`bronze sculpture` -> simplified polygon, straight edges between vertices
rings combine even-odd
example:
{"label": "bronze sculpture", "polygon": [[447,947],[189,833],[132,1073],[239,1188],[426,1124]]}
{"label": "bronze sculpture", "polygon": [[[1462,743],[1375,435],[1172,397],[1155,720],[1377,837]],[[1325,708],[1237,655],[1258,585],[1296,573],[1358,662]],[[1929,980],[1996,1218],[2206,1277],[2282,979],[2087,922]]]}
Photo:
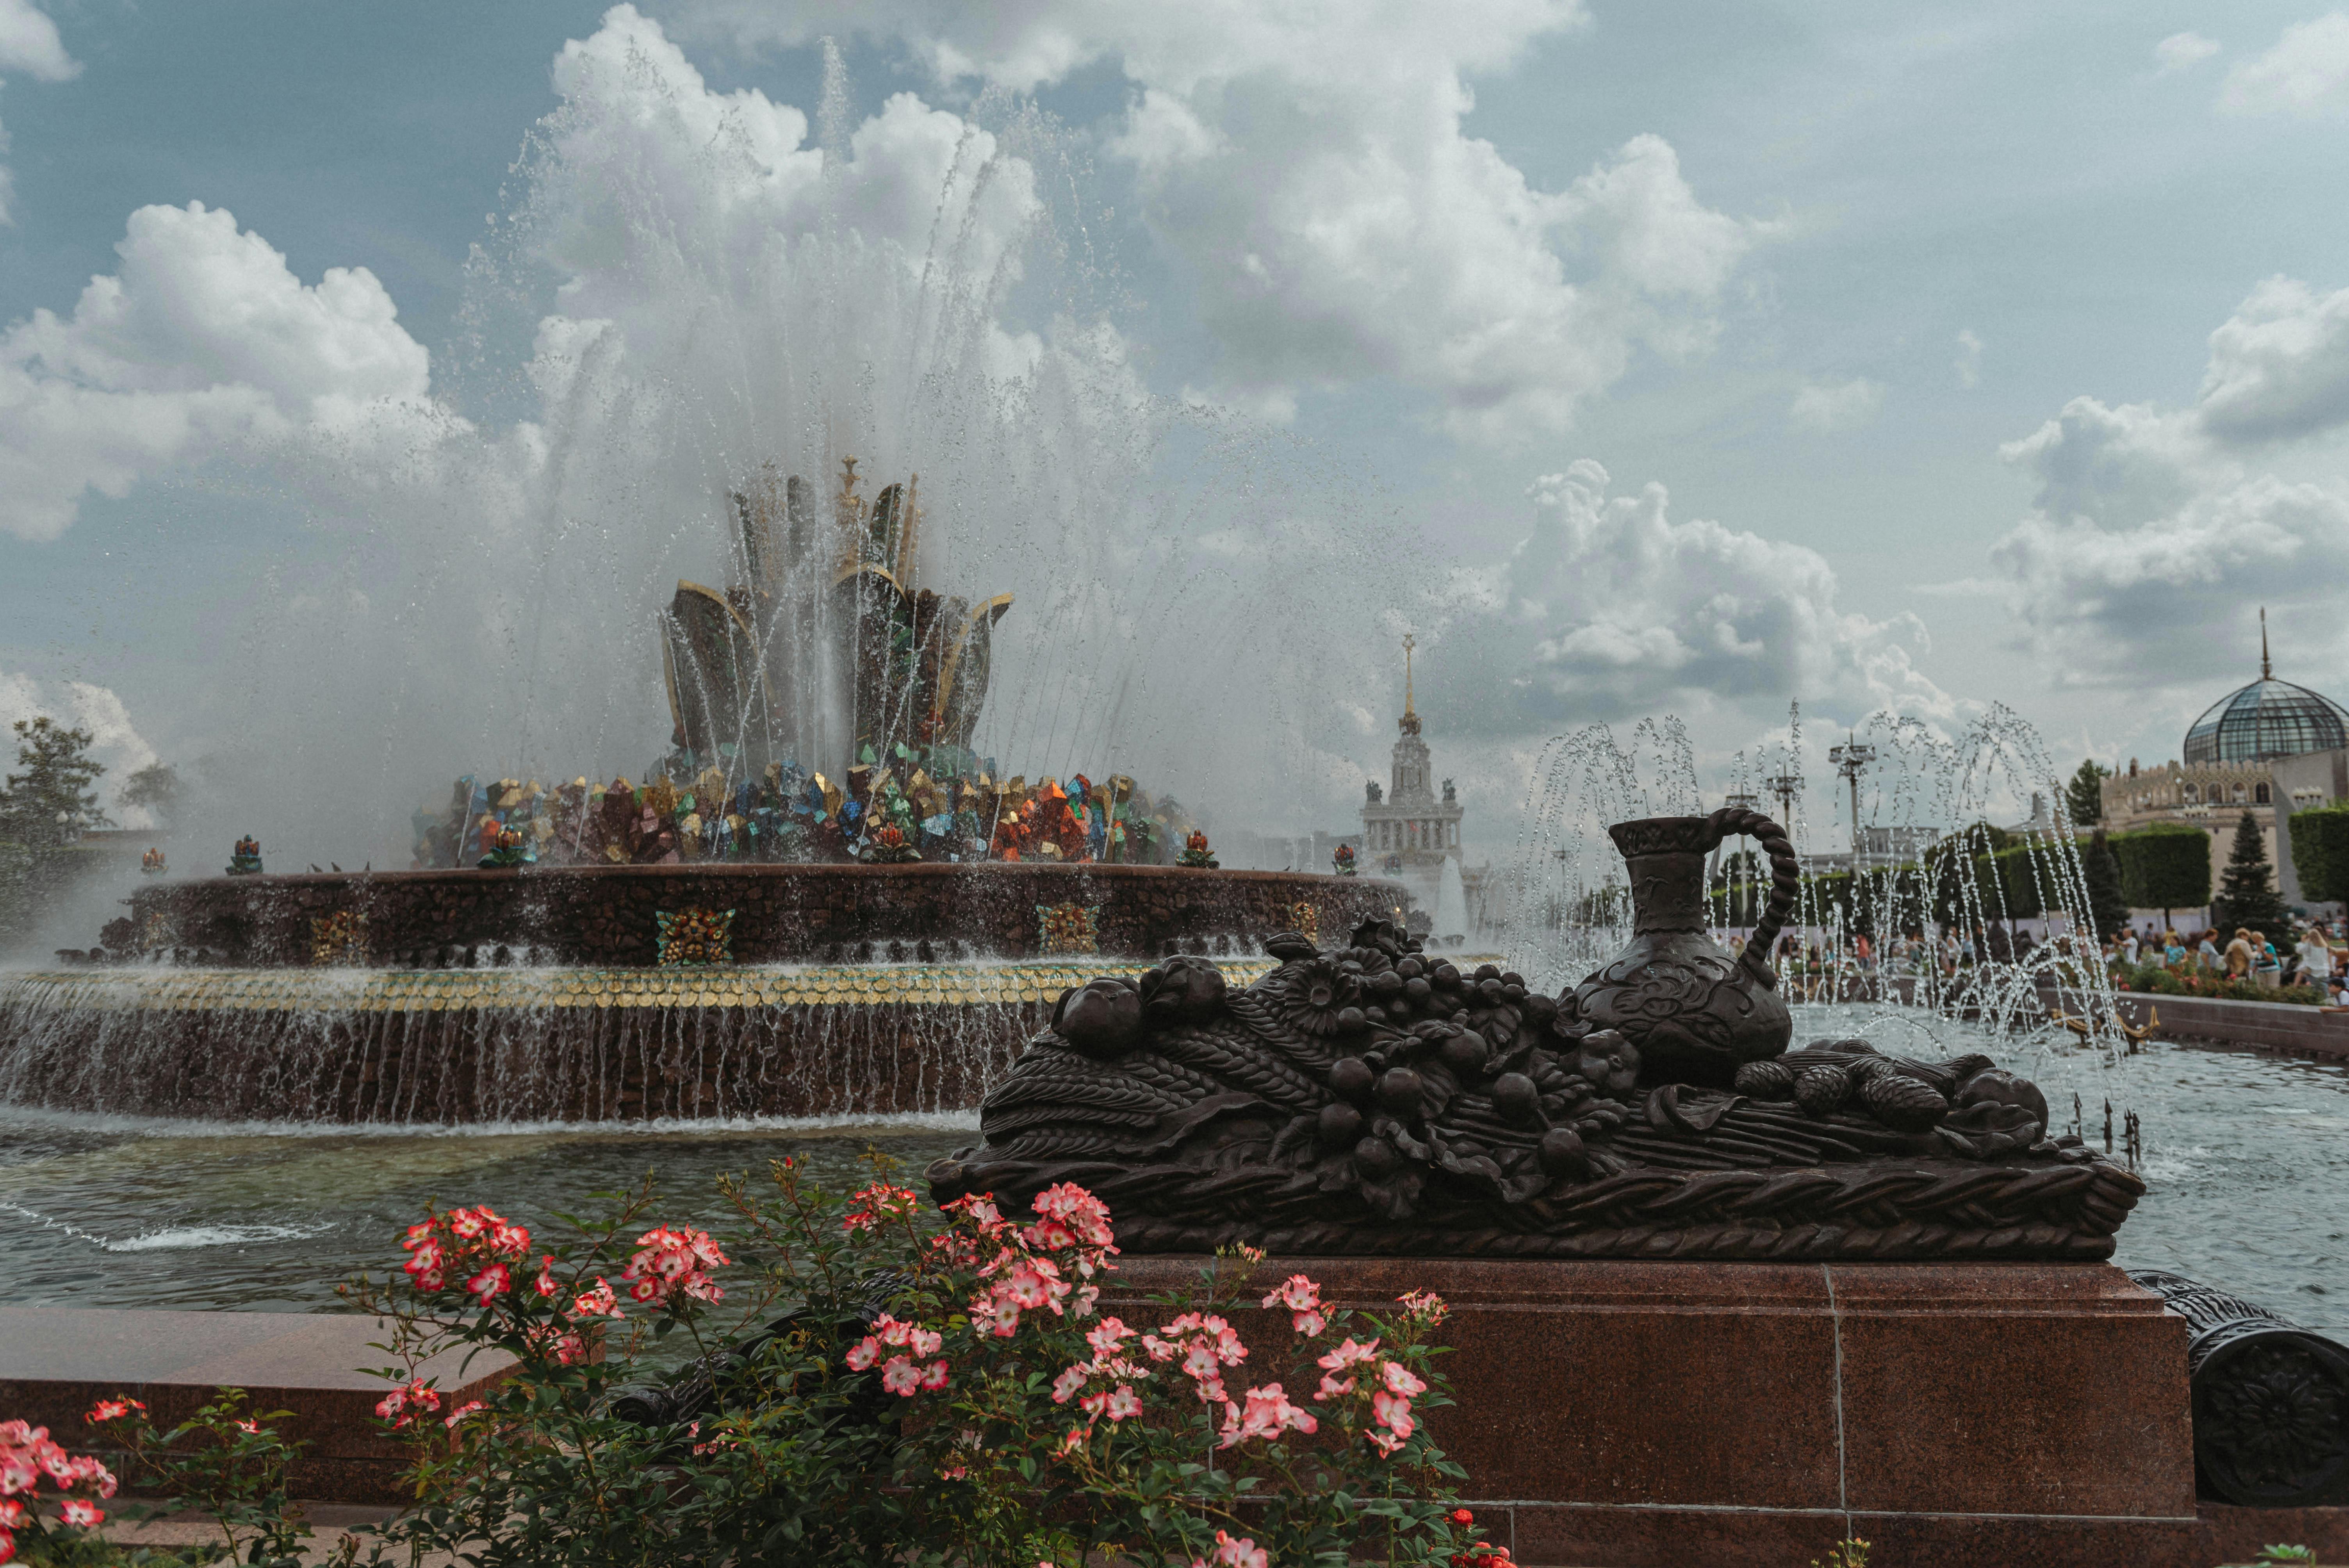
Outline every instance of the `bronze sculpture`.
{"label": "bronze sculpture", "polygon": [[[1242,992],[1203,959],[1173,956],[1136,978],[1102,977],[1062,995],[1051,1021],[981,1107],[982,1143],[929,1170],[939,1200],[981,1191],[1017,1205],[1056,1181],[1079,1181],[1112,1204],[1127,1251],[1193,1253],[1242,1241],[1286,1253],[1757,1258],[2105,1258],[2143,1182],[2072,1138],[2051,1140],[2039,1090],[1978,1055],[1930,1063],[1885,1055],[1860,1039],[1783,1050],[1791,1019],[1758,965],[1652,941],[1555,1000],[1490,965],[1466,975],[1377,919],[1334,952],[1290,932],[1265,943],[1280,967]],[[1617,841],[1635,858],[1683,855],[1717,818],[1625,825]],[[1775,825],[1757,817],[1730,829],[1785,842]],[[1651,986],[1636,957],[1682,971]],[[1641,1041],[1686,1072],[1655,1068]]]}
{"label": "bronze sculpture", "polygon": [[[1576,1016],[1597,1027],[1618,1029],[1639,1048],[1645,1080],[1729,1087],[1740,1065],[1782,1053],[1791,1038],[1792,1018],[1767,961],[1771,943],[1782,928],[1800,879],[1799,865],[1782,829],[1757,812],[1728,808],[1706,817],[1654,818],[1615,824],[1609,832],[1628,863],[1635,939],[1617,959],[1577,986],[1573,995]],[[1704,859],[1724,838],[1747,832],[1760,840],[1773,868],[1773,893],[1743,954],[1733,958],[1706,934]]]}

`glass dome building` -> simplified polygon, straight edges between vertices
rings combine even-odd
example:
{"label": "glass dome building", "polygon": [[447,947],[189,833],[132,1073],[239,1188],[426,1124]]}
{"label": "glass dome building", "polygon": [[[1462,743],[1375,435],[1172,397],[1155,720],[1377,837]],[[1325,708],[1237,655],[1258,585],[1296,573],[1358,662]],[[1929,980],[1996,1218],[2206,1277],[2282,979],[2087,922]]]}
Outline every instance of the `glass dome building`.
{"label": "glass dome building", "polygon": [[2254,762],[2349,747],[2349,710],[2319,693],[2272,677],[2262,614],[2261,678],[2221,698],[2195,721],[2185,738],[2183,758],[2187,765]]}

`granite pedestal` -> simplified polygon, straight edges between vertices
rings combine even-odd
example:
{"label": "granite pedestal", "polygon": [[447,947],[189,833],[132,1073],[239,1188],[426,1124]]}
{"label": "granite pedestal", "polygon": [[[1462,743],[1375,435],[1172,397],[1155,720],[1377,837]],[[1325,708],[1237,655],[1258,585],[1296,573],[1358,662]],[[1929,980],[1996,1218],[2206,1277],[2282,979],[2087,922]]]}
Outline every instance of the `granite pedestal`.
{"label": "granite pedestal", "polygon": [[[393,1482],[411,1457],[381,1429],[373,1410],[390,1385],[360,1368],[384,1366],[390,1358],[369,1344],[388,1337],[387,1326],[363,1315],[22,1307],[0,1307],[0,1419],[21,1418],[47,1429],[71,1452],[108,1451],[111,1445],[83,1418],[98,1398],[128,1395],[147,1404],[156,1427],[165,1429],[195,1413],[222,1386],[246,1389],[251,1411],[288,1410],[280,1435],[308,1446],[289,1474],[294,1496],[346,1502],[398,1502],[404,1495]],[[492,1351],[466,1359],[459,1350],[435,1358],[419,1374],[438,1382],[447,1408],[478,1396],[502,1377],[511,1359]]]}
{"label": "granite pedestal", "polygon": [[[1304,1271],[1332,1304],[1388,1311],[1404,1290],[1433,1289],[1451,1305],[1443,1366],[1460,1404],[1431,1416],[1437,1440],[1470,1472],[1465,1491],[1481,1520],[1523,1564],[1643,1568],[1707,1563],[1802,1568],[1849,1534],[1875,1543],[1875,1563],[2018,1568],[2193,1568],[2252,1555],[2280,1521],[2251,1510],[2197,1513],[2183,1322],[2114,1267],[2100,1264],[1754,1264],[1276,1257],[1256,1277],[1268,1283]],[[1194,1278],[1201,1259],[1148,1255],[1122,1259],[1112,1310],[1141,1325],[1155,1309],[1140,1297]],[[1287,1315],[1251,1311],[1244,1326],[1257,1367],[1287,1364]],[[2331,1517],[2293,1522],[2329,1541],[2343,1531]]]}

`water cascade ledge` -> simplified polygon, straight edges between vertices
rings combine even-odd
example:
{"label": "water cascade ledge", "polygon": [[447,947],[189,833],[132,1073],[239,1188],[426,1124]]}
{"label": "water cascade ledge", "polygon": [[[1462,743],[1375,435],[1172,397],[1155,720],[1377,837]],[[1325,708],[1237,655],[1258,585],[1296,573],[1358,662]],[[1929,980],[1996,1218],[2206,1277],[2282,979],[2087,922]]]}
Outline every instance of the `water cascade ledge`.
{"label": "water cascade ledge", "polygon": [[429,968],[471,950],[481,963],[500,945],[538,963],[595,966],[651,965],[658,959],[657,914],[693,908],[731,912],[731,958],[742,963],[903,961],[957,955],[1020,958],[1042,955],[1042,911],[1071,905],[1089,915],[1100,954],[1149,959],[1176,951],[1214,952],[1312,923],[1335,937],[1368,916],[1393,917],[1408,898],[1401,884],[1378,879],[1159,866],[978,862],[883,865],[738,863],[301,874],[219,878],[143,888],[131,899],[132,948],[191,950],[220,965],[271,966],[312,963],[323,921],[357,919],[367,963]]}
{"label": "water cascade ledge", "polygon": [[[1133,965],[1097,961],[962,965],[449,970],[101,968],[0,975],[0,1104],[133,1116],[373,1124],[588,1122],[934,1113],[971,1109],[1045,1023],[1063,989]],[[1268,958],[1223,961],[1232,985],[1248,985],[1272,967]]]}

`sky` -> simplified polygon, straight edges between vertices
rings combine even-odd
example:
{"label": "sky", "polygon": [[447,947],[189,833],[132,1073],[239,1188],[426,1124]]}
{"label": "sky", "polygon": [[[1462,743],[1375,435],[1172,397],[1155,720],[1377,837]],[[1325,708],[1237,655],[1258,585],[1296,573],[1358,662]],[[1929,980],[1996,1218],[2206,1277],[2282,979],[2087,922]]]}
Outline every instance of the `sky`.
{"label": "sky", "polygon": [[[865,446],[967,496],[957,572],[994,573],[1034,607],[994,702],[1003,745],[1076,763],[1110,750],[1268,830],[1341,826],[1392,738],[1406,629],[1438,772],[1460,775],[1473,837],[1505,845],[1547,737],[1670,713],[1686,723],[1705,791],[1801,711],[1812,738],[1889,711],[1954,735],[2002,705],[2035,727],[2054,763],[2170,759],[2194,715],[2255,673],[2264,604],[2280,676],[2349,696],[2349,14],[2297,4],[1857,6],[1472,0],[1460,5],[756,4],[305,5],[0,0],[0,720],[46,710],[91,727],[116,777],[154,759],[197,764],[322,861],[337,842],[323,791],[378,817],[465,766],[635,770],[661,739],[650,613],[715,548],[719,495],[762,441],[808,458]],[[843,66],[827,121],[825,38]]]}

